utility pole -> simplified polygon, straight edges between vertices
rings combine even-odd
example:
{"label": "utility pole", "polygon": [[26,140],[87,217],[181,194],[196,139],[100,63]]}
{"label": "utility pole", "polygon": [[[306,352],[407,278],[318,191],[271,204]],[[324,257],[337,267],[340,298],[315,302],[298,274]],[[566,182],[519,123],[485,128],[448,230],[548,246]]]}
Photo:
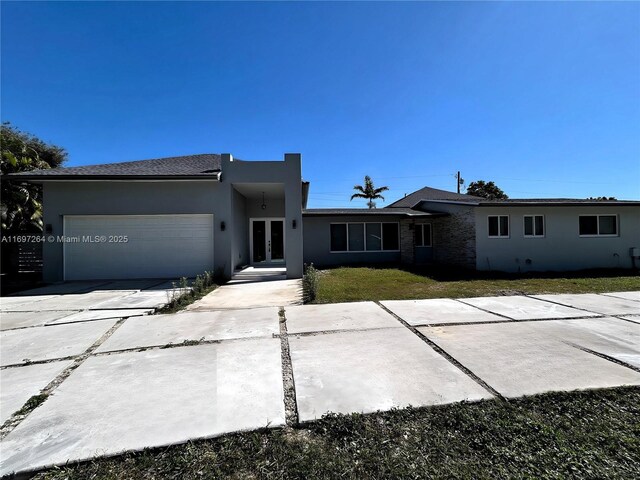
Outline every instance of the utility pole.
{"label": "utility pole", "polygon": [[463,182],[465,180],[462,180],[460,175],[460,171],[458,171],[456,176],[457,180],[457,192],[459,195],[460,191],[460,186]]}

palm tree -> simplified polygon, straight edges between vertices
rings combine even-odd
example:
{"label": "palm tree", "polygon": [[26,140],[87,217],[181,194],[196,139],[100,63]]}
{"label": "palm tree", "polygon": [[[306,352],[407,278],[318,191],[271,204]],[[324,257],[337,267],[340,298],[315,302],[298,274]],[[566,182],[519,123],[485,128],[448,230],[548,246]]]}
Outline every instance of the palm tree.
{"label": "palm tree", "polygon": [[381,192],[389,190],[388,186],[384,186],[379,188],[375,188],[371,178],[367,175],[364,179],[364,187],[360,185],[356,185],[352,188],[358,192],[351,196],[351,201],[355,198],[361,198],[368,199],[367,205],[371,209],[376,207],[376,202],[373,201],[376,199],[380,199],[384,200],[384,198],[381,194]]}

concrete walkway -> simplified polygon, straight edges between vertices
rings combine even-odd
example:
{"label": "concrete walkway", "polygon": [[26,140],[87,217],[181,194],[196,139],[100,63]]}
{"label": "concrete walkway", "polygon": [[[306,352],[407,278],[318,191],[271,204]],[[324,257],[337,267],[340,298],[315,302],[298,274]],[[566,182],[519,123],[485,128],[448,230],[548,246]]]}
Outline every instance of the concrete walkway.
{"label": "concrete walkway", "polygon": [[[280,317],[278,307],[140,316],[119,320],[93,320],[4,330],[1,337],[2,355],[0,411],[2,415],[0,474],[29,471],[47,466],[220,435],[231,432],[312,421],[327,412],[370,412],[394,408],[536,394],[551,391],[640,385],[640,292],[607,294],[372,302],[342,304],[285,306],[285,319]],[[47,399],[27,415],[13,415],[29,398],[45,389]],[[29,364],[20,358],[28,350]]]}
{"label": "concrete walkway", "polygon": [[187,307],[187,311],[205,311],[254,308],[274,306],[282,306],[302,304],[302,292],[301,279],[286,280],[286,268],[248,267],[234,274],[232,280],[218,288],[200,300]]}

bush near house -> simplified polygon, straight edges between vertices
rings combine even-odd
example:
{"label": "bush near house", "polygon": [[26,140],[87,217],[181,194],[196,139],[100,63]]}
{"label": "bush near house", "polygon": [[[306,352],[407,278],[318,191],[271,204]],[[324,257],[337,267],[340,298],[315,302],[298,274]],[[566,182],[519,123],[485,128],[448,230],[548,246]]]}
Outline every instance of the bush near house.
{"label": "bush near house", "polygon": [[183,309],[190,304],[203,297],[217,288],[220,284],[224,283],[224,279],[219,276],[207,271],[202,274],[196,276],[191,285],[186,277],[182,277],[178,283],[174,283],[172,292],[168,294],[168,304],[157,312],[162,314],[175,312]]}
{"label": "bush near house", "polygon": [[304,273],[302,281],[303,291],[303,299],[304,303],[309,303],[314,301],[317,297],[318,290],[320,281],[319,278],[319,272],[317,271],[312,263],[308,267],[305,263],[304,269]]}

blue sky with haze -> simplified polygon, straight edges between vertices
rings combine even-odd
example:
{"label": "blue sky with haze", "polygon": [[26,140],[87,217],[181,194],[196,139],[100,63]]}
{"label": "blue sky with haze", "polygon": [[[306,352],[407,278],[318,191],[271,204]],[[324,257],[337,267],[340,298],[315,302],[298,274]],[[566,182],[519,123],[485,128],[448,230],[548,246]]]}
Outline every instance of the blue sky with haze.
{"label": "blue sky with haze", "polygon": [[364,206],[364,201],[349,202],[352,187],[367,174],[389,187],[388,201],[425,186],[455,190],[454,173],[459,169],[467,182],[478,179],[493,180],[512,197],[582,197],[606,195],[623,199],[640,198],[640,3],[209,3],[60,3],[2,2],[2,119],[68,149],[70,166],[209,152],[229,152],[242,159],[281,159],[284,152],[302,152],[304,178],[311,181],[310,207]]}

